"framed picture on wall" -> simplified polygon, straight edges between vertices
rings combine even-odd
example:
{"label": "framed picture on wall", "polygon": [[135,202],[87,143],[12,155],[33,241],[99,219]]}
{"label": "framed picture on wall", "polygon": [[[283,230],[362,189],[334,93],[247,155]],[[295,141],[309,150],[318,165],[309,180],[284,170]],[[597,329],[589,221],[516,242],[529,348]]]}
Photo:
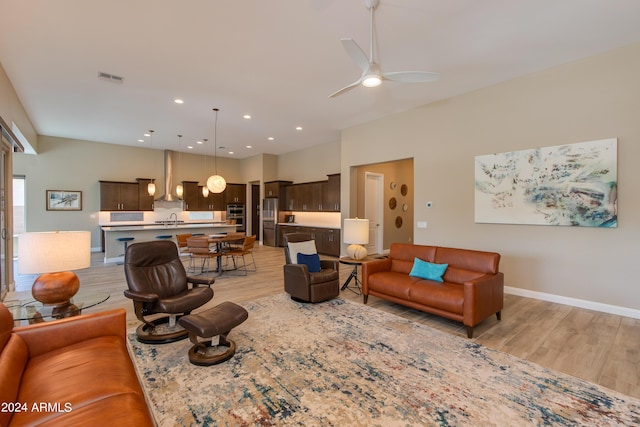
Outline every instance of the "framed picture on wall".
{"label": "framed picture on wall", "polygon": [[82,191],[56,190],[46,190],[46,210],[51,211],[82,211]]}

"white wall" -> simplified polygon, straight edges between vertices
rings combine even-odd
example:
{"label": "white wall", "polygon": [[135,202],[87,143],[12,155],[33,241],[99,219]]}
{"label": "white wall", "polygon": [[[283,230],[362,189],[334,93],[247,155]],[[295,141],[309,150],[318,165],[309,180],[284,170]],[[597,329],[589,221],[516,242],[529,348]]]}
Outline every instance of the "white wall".
{"label": "white wall", "polygon": [[[415,221],[428,221],[428,229],[413,229],[416,243],[496,251],[502,254],[501,269],[505,274],[505,285],[527,290],[640,310],[640,292],[638,288],[640,243],[640,193],[637,188],[640,178],[640,169],[636,164],[640,155],[640,45],[637,44],[415,109],[343,131],[341,157],[343,206],[348,208],[349,171],[351,166],[414,157]],[[484,224],[474,224],[474,157],[478,155],[595,140],[618,137],[618,229]],[[434,208],[426,209],[426,201],[434,202]]]}
{"label": "white wall", "polygon": [[278,180],[287,180],[296,183],[310,182],[327,180],[327,174],[340,173],[340,151],[341,143],[339,141],[316,145],[313,147],[288,153],[278,156],[277,172]]}

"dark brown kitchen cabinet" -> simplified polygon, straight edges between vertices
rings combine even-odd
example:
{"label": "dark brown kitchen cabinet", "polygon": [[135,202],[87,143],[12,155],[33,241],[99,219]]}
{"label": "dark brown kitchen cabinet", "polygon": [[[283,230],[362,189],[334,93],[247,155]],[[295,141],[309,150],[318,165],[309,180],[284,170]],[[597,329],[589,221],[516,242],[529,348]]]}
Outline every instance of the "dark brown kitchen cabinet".
{"label": "dark brown kitchen cabinet", "polygon": [[100,211],[135,211],[139,210],[139,184],[137,183],[120,182],[112,181],[100,181]]}
{"label": "dark brown kitchen cabinet", "polygon": [[[154,211],[154,196],[148,194],[148,184],[154,181],[151,179],[137,178],[138,186],[138,210],[143,211]],[[156,192],[158,189],[156,186]]]}
{"label": "dark brown kitchen cabinet", "polygon": [[206,199],[207,205],[207,210],[216,211],[223,211],[227,208],[224,203],[224,193],[214,193],[210,192],[208,198]]}
{"label": "dark brown kitchen cabinet", "polygon": [[224,203],[224,193],[209,193],[208,197],[204,197],[202,190],[204,186],[202,185],[198,185],[198,182],[192,181],[183,181],[183,209],[191,211],[223,211],[227,208]]}
{"label": "dark brown kitchen cabinet", "polygon": [[318,227],[298,226],[286,225],[278,225],[278,242],[280,246],[284,247],[284,235],[290,233],[309,233],[314,241],[315,240],[317,251],[320,254],[339,257],[341,248],[340,241],[340,229],[337,229]]}
{"label": "dark brown kitchen cabinet", "polygon": [[323,181],[293,184],[285,187],[285,202],[281,209],[292,211],[327,212],[340,212],[340,174],[328,175],[329,179],[327,181]]}
{"label": "dark brown kitchen cabinet", "polygon": [[198,182],[194,181],[182,181],[183,189],[183,209],[188,211],[191,210],[195,211],[199,210],[200,202],[199,198],[203,198],[202,194],[198,187]]}
{"label": "dark brown kitchen cabinet", "polygon": [[328,175],[328,181],[324,184],[322,198],[322,211],[333,212],[340,212],[340,174],[334,174],[332,175]]}
{"label": "dark brown kitchen cabinet", "polygon": [[225,204],[246,204],[246,184],[237,184],[227,183],[227,185],[224,192],[223,191],[224,196]]}
{"label": "dark brown kitchen cabinet", "polygon": [[287,187],[285,191],[286,202],[285,204],[286,210],[299,211],[321,211],[322,201],[322,182],[311,182],[309,183],[293,184]]}
{"label": "dark brown kitchen cabinet", "polygon": [[281,210],[287,210],[288,208],[286,204],[286,188],[293,183],[290,181],[273,181],[269,182],[265,182],[265,198],[278,198],[278,208]]}

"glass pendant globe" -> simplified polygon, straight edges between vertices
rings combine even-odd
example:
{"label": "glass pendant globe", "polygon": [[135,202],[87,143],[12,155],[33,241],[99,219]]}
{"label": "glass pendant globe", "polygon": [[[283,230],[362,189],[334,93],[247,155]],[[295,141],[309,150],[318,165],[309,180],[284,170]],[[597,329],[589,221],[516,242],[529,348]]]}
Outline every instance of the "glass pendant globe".
{"label": "glass pendant globe", "polygon": [[156,187],[154,183],[152,181],[150,184],[149,182],[147,189],[149,196],[153,196],[155,195]]}
{"label": "glass pendant globe", "polygon": [[207,198],[209,195],[209,190],[207,186],[203,186],[202,189],[202,193],[205,198]]}
{"label": "glass pendant globe", "polygon": [[180,184],[179,183],[176,187],[176,194],[180,199],[183,195],[184,190],[182,185]]}
{"label": "glass pendant globe", "polygon": [[224,178],[222,176],[218,175],[213,175],[208,178],[206,187],[212,192],[215,193],[220,193],[224,191],[226,187],[226,182]]}

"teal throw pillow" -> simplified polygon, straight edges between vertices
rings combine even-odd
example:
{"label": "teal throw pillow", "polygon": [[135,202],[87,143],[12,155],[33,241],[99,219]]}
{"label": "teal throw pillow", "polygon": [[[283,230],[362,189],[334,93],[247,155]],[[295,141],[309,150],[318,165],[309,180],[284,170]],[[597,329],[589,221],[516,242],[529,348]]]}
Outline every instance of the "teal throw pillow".
{"label": "teal throw pillow", "polygon": [[442,276],[443,276],[449,264],[437,264],[424,261],[418,258],[414,258],[414,264],[409,276],[417,277],[428,280],[443,282]]}
{"label": "teal throw pillow", "polygon": [[297,263],[307,265],[309,273],[319,272],[321,270],[320,259],[318,254],[309,254],[297,253]]}

